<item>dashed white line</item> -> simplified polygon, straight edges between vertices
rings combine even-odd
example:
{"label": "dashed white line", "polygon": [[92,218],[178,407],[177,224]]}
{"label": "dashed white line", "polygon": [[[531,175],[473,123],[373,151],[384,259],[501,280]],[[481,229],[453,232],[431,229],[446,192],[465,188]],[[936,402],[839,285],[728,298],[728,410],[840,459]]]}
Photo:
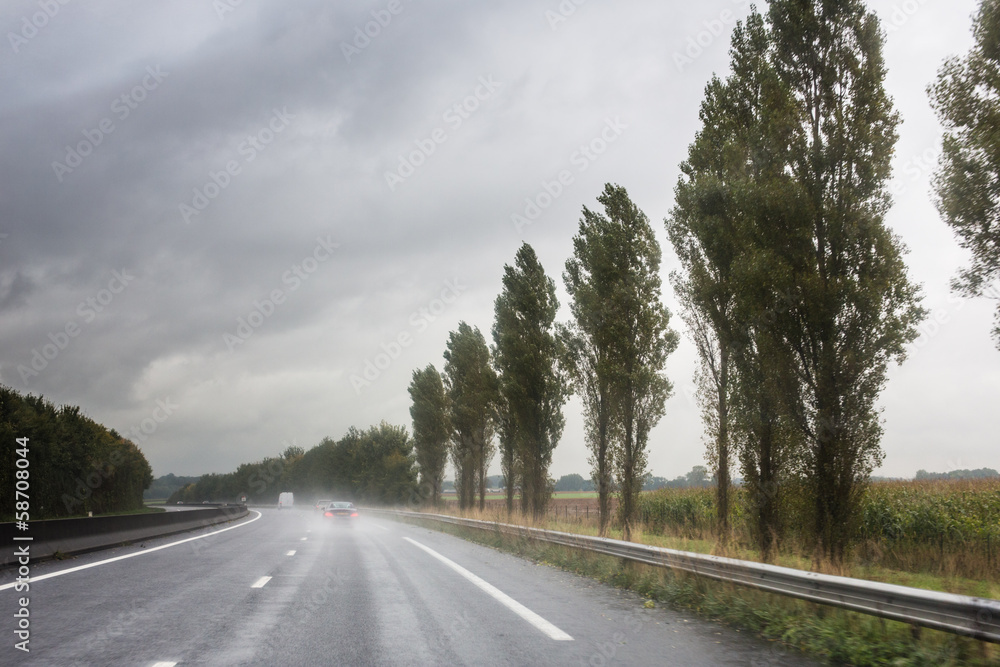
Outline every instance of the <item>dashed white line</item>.
{"label": "dashed white line", "polygon": [[[32,583],[82,570],[138,556],[145,555],[164,549],[207,537],[245,526],[259,519],[263,515],[255,510],[250,510],[258,515],[249,521],[205,534],[185,539],[175,542],[116,557],[47,574],[31,577],[30,581]],[[16,586],[17,582],[0,586],[0,591]]]}
{"label": "dashed white line", "polygon": [[270,581],[272,577],[268,576],[263,576],[258,579],[250,588],[262,588]]}
{"label": "dashed white line", "polygon": [[290,550],[284,555],[289,556],[294,556],[296,552],[296,550]]}
{"label": "dashed white line", "polygon": [[386,527],[382,525],[375,523],[377,524],[371,524],[385,531],[389,531],[390,530]]}
{"label": "dashed white line", "polygon": [[302,537],[300,541],[305,541],[309,538],[305,537]]}
{"label": "dashed white line", "polygon": [[177,664],[177,662],[160,661],[153,664],[152,667],[175,667]]}
{"label": "dashed white line", "polygon": [[449,567],[506,606],[552,639],[559,641],[574,641],[572,637],[554,625],[484,580],[441,554],[408,537],[402,538],[420,548]]}

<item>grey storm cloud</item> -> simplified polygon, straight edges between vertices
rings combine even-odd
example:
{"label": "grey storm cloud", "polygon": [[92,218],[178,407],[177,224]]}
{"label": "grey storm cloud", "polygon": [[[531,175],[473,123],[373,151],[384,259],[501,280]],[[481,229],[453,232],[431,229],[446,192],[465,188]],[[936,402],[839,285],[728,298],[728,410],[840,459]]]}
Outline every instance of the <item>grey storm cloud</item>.
{"label": "grey storm cloud", "polygon": [[[463,319],[488,334],[503,267],[523,240],[531,243],[558,284],[583,204],[590,206],[606,181],[624,184],[660,231],[665,274],[676,264],[659,222],[669,211],[679,165],[697,128],[698,105],[710,75],[726,71],[729,32],[750,7],[748,2],[410,2],[125,1],[48,3],[20,0],[0,7],[0,382],[71,405],[128,434],[166,401],[176,408],[137,441],[158,474],[224,471],[297,443],[303,447],[383,419],[409,425],[407,385],[413,368],[438,364],[449,332]],[[887,473],[991,464],[987,395],[1000,381],[989,338],[989,306],[950,300],[946,283],[964,259],[927,197],[928,170],[904,161],[928,154],[940,134],[922,91],[944,57],[968,49],[971,1],[958,8],[922,4],[909,14],[889,1],[871,4],[886,23],[888,84],[904,119],[892,223],[911,249],[911,271],[948,322],[926,336],[908,362],[894,372],[885,394]],[[652,439],[651,464],[655,474],[679,475],[702,459],[701,424],[689,391],[695,354],[685,343],[666,368],[678,389]],[[555,456],[553,473],[587,472],[579,404],[569,403],[567,432]],[[464,286],[447,304],[439,296],[455,282]],[[932,411],[941,417],[932,430],[926,423]]]}

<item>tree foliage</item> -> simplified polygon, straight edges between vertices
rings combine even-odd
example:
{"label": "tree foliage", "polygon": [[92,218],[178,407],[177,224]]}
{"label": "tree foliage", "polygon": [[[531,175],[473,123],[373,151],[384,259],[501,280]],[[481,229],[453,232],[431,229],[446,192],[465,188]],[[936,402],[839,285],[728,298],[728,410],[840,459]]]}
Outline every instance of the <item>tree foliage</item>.
{"label": "tree foliage", "polygon": [[964,59],[950,58],[939,70],[937,81],[929,88],[932,103],[945,129],[939,168],[933,182],[939,212],[958,237],[961,246],[971,252],[971,265],[961,270],[953,285],[954,289],[969,297],[988,296],[998,300],[993,334],[1000,349],[1000,131],[1000,0],[982,0],[973,24],[974,46]]}
{"label": "tree foliage", "polygon": [[448,420],[448,404],[441,376],[431,363],[425,369],[414,371],[409,389],[412,403],[410,413],[413,423],[413,439],[417,462],[419,466],[422,486],[430,489],[430,497],[432,504],[439,505],[445,466],[447,462],[450,428]]}
{"label": "tree foliage", "polygon": [[167,502],[237,501],[245,494],[250,502],[276,504],[280,492],[290,491],[302,496],[329,497],[360,502],[392,505],[406,502],[415,497],[417,475],[413,444],[404,427],[383,422],[364,431],[352,427],[338,442],[328,437],[300,455],[295,447],[276,457],[268,457],[256,462],[240,464],[233,473],[204,475],[196,482],[173,494]]}
{"label": "tree foliage", "polygon": [[613,311],[616,285],[620,280],[621,269],[615,264],[616,256],[613,245],[616,225],[613,221],[584,207],[577,234],[573,239],[574,255],[566,262],[563,280],[570,298],[571,323],[559,327],[562,361],[573,391],[581,397],[583,404],[586,443],[590,452],[591,476],[598,493],[598,516],[599,534],[606,537],[610,520],[610,498],[614,490],[615,444],[618,438],[613,401],[614,370],[610,352],[616,335]]}
{"label": "tree foliage", "polygon": [[795,106],[796,124],[787,162],[799,191],[795,215],[783,217],[790,225],[770,248],[769,276],[778,276],[778,294],[788,295],[790,303],[774,317],[774,334],[795,360],[783,384],[785,405],[804,439],[806,476],[813,493],[815,538],[829,557],[841,560],[854,524],[865,480],[882,459],[881,430],[875,402],[885,383],[888,362],[904,359],[904,345],[916,338],[916,325],[923,315],[916,286],[907,277],[902,244],[882,221],[890,200],[886,189],[899,120],[884,89],[883,35],[877,17],[856,0],[835,3],[786,0],[770,4],[775,67]]}
{"label": "tree foliage", "polygon": [[[678,188],[678,208],[669,227],[687,273],[678,280],[682,293],[714,335],[714,344],[728,344],[732,395],[730,423],[757,516],[756,536],[764,549],[780,529],[776,502],[784,481],[801,474],[810,490],[813,539],[826,555],[839,560],[848,544],[865,480],[881,459],[881,428],[874,403],[884,385],[888,363],[901,360],[923,314],[916,287],[907,278],[902,245],[882,221],[890,201],[886,189],[898,118],[883,87],[882,35],[876,18],[859,1],[775,0],[766,20],[755,12],[733,32],[731,76],[710,82],[702,108],[703,129],[693,145]],[[724,313],[717,296],[732,296]]]}
{"label": "tree foliage", "polygon": [[474,506],[478,492],[480,510],[485,507],[485,493],[488,467],[495,453],[493,438],[496,428],[495,411],[498,379],[491,365],[490,352],[479,329],[470,327],[465,321],[459,323],[458,330],[450,333],[444,357],[446,361],[444,372],[449,400],[452,447],[452,460],[456,470],[456,483],[461,509]]}
{"label": "tree foliage", "polygon": [[[143,508],[143,491],[153,483],[152,470],[146,458],[134,443],[83,415],[78,407],[56,406],[40,397],[24,396],[9,388],[0,386],[0,437],[5,444],[0,459],[5,474],[0,477],[0,493],[3,497],[0,513],[7,521],[15,518],[15,470],[28,470],[30,490],[30,516],[32,520],[135,510]],[[17,438],[27,438],[28,469],[17,467],[15,459],[22,458],[15,451]]]}
{"label": "tree foliage", "polygon": [[668,355],[677,347],[677,334],[669,328],[669,312],[661,302],[659,269],[661,251],[647,217],[630,199],[624,187],[607,183],[598,200],[605,212],[594,212],[585,207],[574,245],[574,257],[567,262],[564,278],[572,300],[573,324],[562,331],[566,349],[563,359],[575,388],[584,398],[588,437],[599,495],[602,529],[606,529],[606,495],[610,486],[608,480],[613,469],[619,495],[618,509],[625,539],[629,539],[637,514],[637,501],[646,473],[648,433],[663,415],[671,384],[661,373]]}
{"label": "tree foliage", "polygon": [[[499,372],[499,392],[502,397],[504,428],[501,439],[505,464],[516,472],[521,488],[522,513],[544,516],[550,495],[548,472],[554,450],[562,433],[564,423],[561,408],[567,397],[566,384],[558,369],[558,343],[553,331],[558,304],[553,280],[546,275],[532,247],[525,242],[517,252],[513,266],[505,265],[502,291],[495,301],[495,323],[493,329],[495,365]],[[508,477],[508,489],[512,486]]]}

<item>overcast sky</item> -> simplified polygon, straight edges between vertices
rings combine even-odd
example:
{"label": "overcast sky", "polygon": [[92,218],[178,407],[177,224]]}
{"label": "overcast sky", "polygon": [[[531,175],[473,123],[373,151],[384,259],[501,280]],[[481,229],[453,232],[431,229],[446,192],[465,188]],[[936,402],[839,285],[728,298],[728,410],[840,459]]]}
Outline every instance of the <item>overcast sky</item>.
{"label": "overcast sky", "polygon": [[[708,78],[727,73],[729,33],[750,6],[740,0],[603,2],[349,2],[234,0],[71,2],[17,0],[0,8],[0,291],[0,383],[64,404],[80,405],[88,416],[133,438],[158,475],[227,472],[242,463],[384,421],[410,426],[408,385],[412,371],[433,362],[440,371],[447,334],[463,319],[489,336],[502,273],[522,241],[530,243],[559,289],[561,321],[570,316],[561,277],[584,204],[592,208],[606,181],[621,184],[648,216],[663,248],[664,302],[677,310],[666,276],[677,264],[663,227]],[[871,2],[886,28],[887,87],[902,117],[893,185],[897,200],[887,220],[911,250],[906,261],[932,315],[906,363],[892,369],[882,398],[885,460],[878,474],[911,477],[917,469],[998,468],[1000,356],[989,337],[993,303],[957,299],[947,282],[968,259],[930,202],[929,177],[941,134],[924,90],[946,56],[968,52],[973,1],[908,0]],[[696,352],[686,337],[665,368],[677,388],[649,442],[651,472],[672,478],[703,462],[702,426],[691,392]],[[567,425],[550,474],[589,473],[578,400],[566,404]]]}

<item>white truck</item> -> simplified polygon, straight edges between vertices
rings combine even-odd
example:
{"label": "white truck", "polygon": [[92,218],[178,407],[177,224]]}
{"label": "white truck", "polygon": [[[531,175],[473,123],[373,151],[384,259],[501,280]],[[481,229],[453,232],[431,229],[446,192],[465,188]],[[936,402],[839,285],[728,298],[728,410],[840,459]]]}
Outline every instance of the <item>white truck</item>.
{"label": "white truck", "polygon": [[280,492],[278,500],[278,509],[288,508],[292,508],[294,504],[294,497],[292,492]]}

